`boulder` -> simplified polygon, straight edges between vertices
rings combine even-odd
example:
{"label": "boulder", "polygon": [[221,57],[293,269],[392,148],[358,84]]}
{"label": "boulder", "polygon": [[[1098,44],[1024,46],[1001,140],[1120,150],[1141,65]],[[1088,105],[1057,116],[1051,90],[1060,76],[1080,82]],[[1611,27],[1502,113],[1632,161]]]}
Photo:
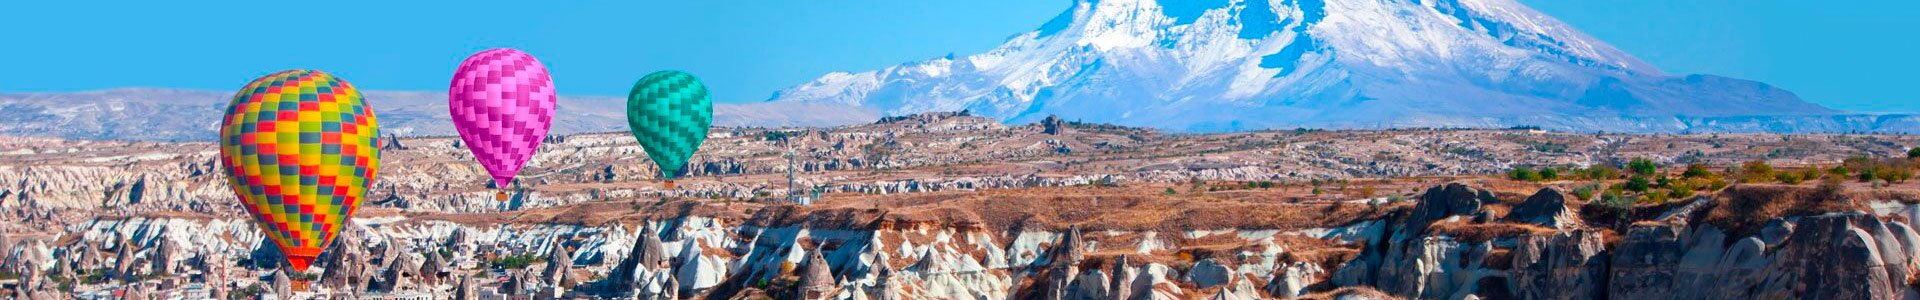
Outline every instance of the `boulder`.
{"label": "boulder", "polygon": [[1512,209],[1503,219],[1507,221],[1532,224],[1554,229],[1567,228],[1576,228],[1581,226],[1581,221],[1575,212],[1568,206],[1571,196],[1555,187],[1547,187],[1540,190]]}
{"label": "boulder", "polygon": [[1484,202],[1494,200],[1491,193],[1472,188],[1460,183],[1451,183],[1446,185],[1431,188],[1422,194],[1407,221],[1407,230],[1416,233],[1425,231],[1426,227],[1435,221],[1458,215],[1468,215],[1478,211]]}

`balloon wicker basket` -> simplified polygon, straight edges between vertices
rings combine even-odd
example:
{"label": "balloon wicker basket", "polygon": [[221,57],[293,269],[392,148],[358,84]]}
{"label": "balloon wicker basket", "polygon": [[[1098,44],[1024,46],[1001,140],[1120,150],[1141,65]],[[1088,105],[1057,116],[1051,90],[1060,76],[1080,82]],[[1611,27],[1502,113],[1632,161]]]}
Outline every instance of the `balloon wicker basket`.
{"label": "balloon wicker basket", "polygon": [[667,189],[673,189],[675,188],[675,184],[673,180],[665,180],[664,183],[664,188]]}
{"label": "balloon wicker basket", "polygon": [[[309,291],[309,281],[306,279],[294,279],[290,281],[290,287],[292,291],[300,292],[304,292]],[[281,296],[287,296],[286,294]]]}
{"label": "balloon wicker basket", "polygon": [[506,192],[502,191],[497,191],[495,195],[495,200],[497,201],[504,202],[508,200],[509,196]]}

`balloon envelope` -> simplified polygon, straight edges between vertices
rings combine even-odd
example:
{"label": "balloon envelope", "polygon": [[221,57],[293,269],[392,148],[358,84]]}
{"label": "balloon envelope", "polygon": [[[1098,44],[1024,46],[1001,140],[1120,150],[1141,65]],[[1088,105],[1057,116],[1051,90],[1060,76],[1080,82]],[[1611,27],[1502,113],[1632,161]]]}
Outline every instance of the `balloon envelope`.
{"label": "balloon envelope", "polygon": [[323,72],[306,70],[289,70],[256,79],[240,90],[231,101],[221,126],[219,139],[221,160],[234,193],[270,239],[278,246],[294,271],[305,271],[312,261],[337,234],[361,203],[374,179],[379,164],[378,125],[372,109],[349,83]]}
{"label": "balloon envelope", "polygon": [[550,128],[556,105],[556,95],[547,69],[531,55],[512,49],[491,49],[470,56],[457,67],[449,89],[449,111],[456,129],[477,161],[490,173],[498,188],[505,189],[518,172],[535,153]]}
{"label": "balloon envelope", "polygon": [[712,122],[712,106],[707,88],[696,78],[690,74],[678,71],[663,71],[650,74],[639,80],[630,92],[627,105],[627,116],[632,133],[661,171],[663,178],[671,179],[676,177],[691,156],[703,143]]}

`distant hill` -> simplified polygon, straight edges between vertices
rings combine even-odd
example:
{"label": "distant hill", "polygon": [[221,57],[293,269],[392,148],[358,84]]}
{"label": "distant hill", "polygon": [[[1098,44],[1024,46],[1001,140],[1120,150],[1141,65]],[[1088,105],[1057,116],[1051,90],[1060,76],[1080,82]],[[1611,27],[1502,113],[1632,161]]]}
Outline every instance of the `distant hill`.
{"label": "distant hill", "polygon": [[1299,0],[1204,0],[1200,1],[1081,0],[1038,29],[1015,35],[997,48],[973,55],[953,55],[862,72],[835,72],[776,93],[770,101],[859,105],[891,115],[962,110],[1012,123],[1033,122],[1051,114],[1078,120],[1184,131],[1230,131],[1278,128],[1470,127],[1495,128],[1529,125],[1555,130],[1633,132],[1763,131],[1784,132],[1833,131],[1899,132],[1920,129],[1914,117],[1853,115],[1807,102],[1790,92],[1759,82],[1708,75],[1669,75],[1622,51],[1513,0],[1351,1]]}
{"label": "distant hill", "polygon": [[[197,90],[149,88],[125,88],[108,90],[65,93],[0,93],[0,135],[27,136],[48,136],[75,139],[152,140],[169,141],[208,141],[216,135],[220,118],[233,92]],[[715,108],[715,126],[829,126],[871,122],[880,116],[870,111],[843,105],[794,103],[755,103],[751,104],[717,104]],[[365,95],[376,110],[386,134],[404,136],[434,136],[455,135],[447,110],[446,93],[440,92],[365,91]],[[623,97],[570,97],[560,97],[553,130],[555,134],[626,131]]]}

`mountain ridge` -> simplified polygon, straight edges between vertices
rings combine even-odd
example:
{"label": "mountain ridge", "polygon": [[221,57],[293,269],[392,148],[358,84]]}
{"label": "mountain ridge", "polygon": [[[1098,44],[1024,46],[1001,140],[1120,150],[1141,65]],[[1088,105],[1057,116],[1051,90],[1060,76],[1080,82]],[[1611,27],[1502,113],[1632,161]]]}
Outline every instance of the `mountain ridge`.
{"label": "mountain ridge", "polygon": [[[109,140],[206,141],[216,136],[220,118],[233,94],[229,91],[140,87],[52,93],[0,93],[0,135],[47,136],[74,139]],[[829,104],[775,103],[723,104],[714,106],[715,125],[739,127],[831,126],[870,122],[879,116],[866,110]],[[438,91],[371,91],[362,91],[374,108],[386,135],[409,136],[450,136],[455,134],[447,110],[446,93]],[[563,96],[559,100],[552,134],[626,131],[623,97]]]}
{"label": "mountain ridge", "polygon": [[1686,119],[1766,116],[1792,119],[1844,113],[1801,100],[1796,94],[1763,83],[1711,75],[1670,75],[1546,15],[1511,0],[1355,1],[1285,0],[1163,1],[1141,0],[1082,1],[1037,29],[1015,35],[998,47],[979,54],[941,57],[861,72],[835,72],[775,93],[768,102],[837,103],[871,108],[888,115],[965,110],[1011,123],[1034,122],[1048,114],[1106,123],[1200,132],[1302,127],[1367,128],[1355,124],[1393,124],[1397,127],[1472,127],[1529,125],[1578,131],[1678,132],[1696,129],[1682,126],[1647,128],[1641,122],[1678,123]]}

